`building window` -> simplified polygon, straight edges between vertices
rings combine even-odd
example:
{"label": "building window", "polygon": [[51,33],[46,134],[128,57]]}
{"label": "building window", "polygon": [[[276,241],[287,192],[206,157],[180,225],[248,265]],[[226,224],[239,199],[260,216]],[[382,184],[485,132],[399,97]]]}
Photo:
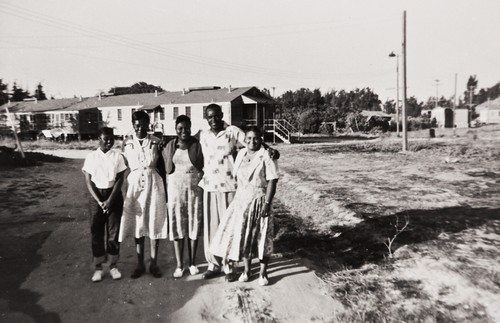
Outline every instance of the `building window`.
{"label": "building window", "polygon": [[178,107],[174,107],[173,110],[173,118],[174,120],[178,117],[179,113],[179,109]]}
{"label": "building window", "polygon": [[191,118],[191,108],[190,106],[186,106],[185,109],[185,113],[187,117]]}
{"label": "building window", "polygon": [[161,120],[165,120],[165,110],[164,108],[160,108],[159,115],[159,119]]}
{"label": "building window", "polygon": [[122,111],[121,109],[117,109],[117,117],[118,121],[122,121]]}

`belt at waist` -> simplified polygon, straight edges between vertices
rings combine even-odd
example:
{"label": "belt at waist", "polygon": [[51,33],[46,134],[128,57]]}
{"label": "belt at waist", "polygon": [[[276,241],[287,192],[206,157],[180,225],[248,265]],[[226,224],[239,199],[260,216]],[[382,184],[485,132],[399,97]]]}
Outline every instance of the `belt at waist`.
{"label": "belt at waist", "polygon": [[156,170],[156,168],[155,167],[147,166],[142,166],[137,168],[131,169],[131,173],[132,172],[139,170],[145,170],[149,169],[152,170]]}

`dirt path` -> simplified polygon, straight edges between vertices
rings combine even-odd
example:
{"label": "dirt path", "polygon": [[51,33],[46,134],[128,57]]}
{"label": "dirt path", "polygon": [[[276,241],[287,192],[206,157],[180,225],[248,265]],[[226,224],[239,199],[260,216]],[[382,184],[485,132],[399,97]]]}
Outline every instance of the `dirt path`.
{"label": "dirt path", "polygon": [[[99,284],[89,282],[92,273],[88,221],[87,197],[80,170],[83,161],[79,159],[65,159],[58,162],[48,162],[35,167],[0,169],[1,180],[0,185],[0,228],[3,232],[0,243],[0,322],[130,322],[170,321],[175,322],[279,322],[330,321],[341,306],[327,295],[321,283],[304,260],[274,257],[270,265],[270,286],[259,287],[255,278],[248,283],[226,283],[222,277],[208,281],[202,280],[200,275],[176,280],[170,277],[174,269],[173,248],[170,242],[163,243],[160,252],[160,265],[165,275],[160,280],[148,275],[136,280],[128,278],[135,265],[133,240],[123,243],[120,264],[124,278],[120,281],[114,281],[108,276]],[[199,246],[198,259],[203,260],[203,246]],[[258,272],[258,263],[253,263],[253,272]],[[200,268],[202,272],[207,268],[204,263]]]}

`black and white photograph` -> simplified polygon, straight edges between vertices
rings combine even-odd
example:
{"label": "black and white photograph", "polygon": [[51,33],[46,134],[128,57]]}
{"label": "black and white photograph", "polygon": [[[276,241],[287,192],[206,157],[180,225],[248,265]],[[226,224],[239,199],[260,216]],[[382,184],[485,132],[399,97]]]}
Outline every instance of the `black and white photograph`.
{"label": "black and white photograph", "polygon": [[0,0],[0,275],[0,323],[132,322],[301,323],[500,322],[500,1],[322,0],[300,1],[267,0],[243,1]]}

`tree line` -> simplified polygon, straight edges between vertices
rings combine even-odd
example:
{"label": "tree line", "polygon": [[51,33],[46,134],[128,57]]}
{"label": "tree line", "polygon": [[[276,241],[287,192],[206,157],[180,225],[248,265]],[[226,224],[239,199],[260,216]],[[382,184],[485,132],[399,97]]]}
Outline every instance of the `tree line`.
{"label": "tree line", "polygon": [[[330,90],[324,93],[317,89],[302,88],[294,91],[288,90],[275,99],[276,103],[276,117],[286,119],[302,132],[307,133],[317,133],[327,124],[335,123],[338,128],[352,128],[353,124],[359,129],[359,125],[367,122],[361,115],[361,111],[381,111],[391,114],[396,113],[396,100],[387,100],[383,103],[370,87],[365,88],[356,88],[352,90]],[[463,95],[457,102],[457,108],[471,108],[474,116],[474,106],[490,99],[492,100],[500,97],[500,82],[489,88],[482,88],[476,93],[478,81],[475,75],[471,75],[467,81]],[[47,100],[41,83],[38,84],[33,94],[19,86],[14,82],[10,90],[7,83],[0,79],[0,105],[10,101],[14,102],[32,98],[39,100]],[[407,115],[411,118],[421,118],[421,110],[434,108],[437,99],[439,106],[448,107],[454,107],[454,97],[446,98],[442,96],[438,98],[430,96],[426,102],[418,100],[414,95],[407,99]],[[143,82],[138,82],[130,86],[120,87],[113,87],[107,92],[116,95],[160,92],[165,90],[161,87]],[[264,93],[271,97],[269,89],[263,89]],[[430,124],[430,120],[422,120],[422,121]],[[419,120],[409,121],[418,124]]]}

